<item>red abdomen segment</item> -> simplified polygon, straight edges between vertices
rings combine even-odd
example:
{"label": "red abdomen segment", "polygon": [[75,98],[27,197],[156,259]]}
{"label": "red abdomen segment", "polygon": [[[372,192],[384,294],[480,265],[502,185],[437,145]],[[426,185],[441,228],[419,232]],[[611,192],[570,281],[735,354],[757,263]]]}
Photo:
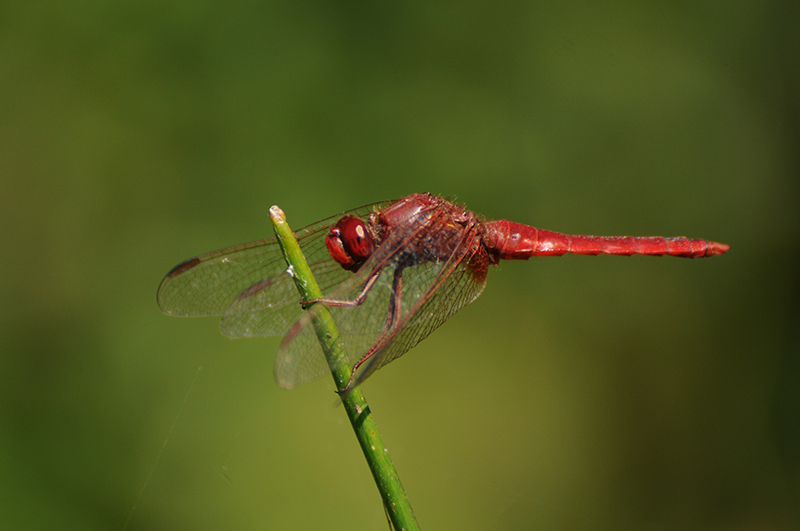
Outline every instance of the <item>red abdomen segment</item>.
{"label": "red abdomen segment", "polygon": [[528,259],[533,256],[558,256],[568,253],[592,255],[602,254],[625,255],[641,254],[659,256],[664,255],[693,258],[720,255],[729,250],[729,245],[697,239],[688,239],[684,237],[666,238],[662,237],[594,236],[568,235],[540,229],[506,220],[485,222],[483,237],[488,250],[500,259]]}

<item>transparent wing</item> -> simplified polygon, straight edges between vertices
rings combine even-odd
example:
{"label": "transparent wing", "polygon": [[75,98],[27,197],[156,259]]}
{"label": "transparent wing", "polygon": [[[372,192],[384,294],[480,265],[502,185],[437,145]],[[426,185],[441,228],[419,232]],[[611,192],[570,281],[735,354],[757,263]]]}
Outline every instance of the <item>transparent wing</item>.
{"label": "transparent wing", "polygon": [[[159,306],[165,314],[177,316],[225,316],[221,324],[223,332],[232,337],[283,335],[300,312],[299,295],[291,277],[286,272],[286,264],[276,239],[272,238],[243,244],[204,254],[181,263],[168,273],[159,286],[157,298]],[[348,214],[363,217],[392,203],[388,201],[365,206],[326,219],[294,232],[323,293],[328,292],[352,275],[332,259],[326,248],[324,239],[329,229],[343,216]]]}
{"label": "transparent wing", "polygon": [[[377,369],[406,352],[462,307],[479,295],[485,283],[485,263],[483,274],[470,270],[470,254],[482,249],[473,228],[454,230],[455,224],[441,218],[447,214],[437,213],[432,216],[413,220],[393,232],[358,273],[329,294],[328,298],[339,300],[353,300],[373,275],[379,275],[363,303],[353,307],[339,307],[317,304],[301,315],[284,340],[276,356],[275,379],[279,386],[288,389],[316,379],[331,372],[311,322],[325,308],[332,314],[337,327],[343,356],[339,363],[353,364],[373,349],[374,353],[369,367],[360,372],[359,382]],[[397,289],[397,271],[401,276],[399,313],[390,325],[390,309],[393,305],[392,293]],[[438,259],[420,255],[430,246],[449,250],[438,254]]]}
{"label": "transparent wing", "polygon": [[448,267],[442,268],[435,281],[404,317],[402,322],[389,335],[374,346],[375,353],[359,367],[348,388],[359,385],[377,370],[406,353],[461,309],[476,299],[482,292],[486,284],[486,274],[489,262],[482,247],[476,242],[475,246],[465,247],[466,252],[461,260],[456,260],[456,254]]}

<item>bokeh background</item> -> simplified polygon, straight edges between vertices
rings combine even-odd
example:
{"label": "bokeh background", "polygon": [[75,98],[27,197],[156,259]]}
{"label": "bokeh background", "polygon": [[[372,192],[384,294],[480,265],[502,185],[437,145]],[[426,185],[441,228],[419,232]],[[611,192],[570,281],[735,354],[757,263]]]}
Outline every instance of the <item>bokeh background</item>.
{"label": "bokeh background", "polygon": [[445,195],[490,218],[505,218],[563,232],[704,237],[733,245],[727,256],[704,260],[567,256],[503,264],[491,272],[486,293],[412,351],[371,378],[364,389],[421,525],[427,529],[619,529],[784,530],[800,528],[800,323],[799,312],[800,12],[797,2],[676,3],[413,2],[382,6],[371,2],[11,2],[0,6],[0,524],[3,529],[351,530],[387,528],[380,500],[350,427],[326,379],[286,393],[272,382],[272,362],[280,338],[230,341],[219,333],[217,319],[169,319],[156,308],[155,288],[172,265],[202,252],[270,236],[267,208],[278,203],[296,228],[347,209],[424,190]]}

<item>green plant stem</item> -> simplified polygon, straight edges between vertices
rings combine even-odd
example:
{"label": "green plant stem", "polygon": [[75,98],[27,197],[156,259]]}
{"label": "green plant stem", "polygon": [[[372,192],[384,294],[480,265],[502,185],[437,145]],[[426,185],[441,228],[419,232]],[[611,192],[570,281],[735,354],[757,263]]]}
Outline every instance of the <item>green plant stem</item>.
{"label": "green plant stem", "polygon": [[[346,393],[341,393],[350,380],[351,368],[346,364],[337,363],[341,356],[339,337],[333,318],[327,308],[322,308],[312,322],[323,350],[330,366],[336,368],[332,372],[335,383],[345,409],[378,488],[387,512],[395,530],[418,530],[419,528],[399,478],[383,442],[360,387],[356,386]],[[319,299],[323,296],[313,276],[296,239],[285,219],[285,215],[279,207],[274,206],[269,209],[273,227],[303,302]]]}

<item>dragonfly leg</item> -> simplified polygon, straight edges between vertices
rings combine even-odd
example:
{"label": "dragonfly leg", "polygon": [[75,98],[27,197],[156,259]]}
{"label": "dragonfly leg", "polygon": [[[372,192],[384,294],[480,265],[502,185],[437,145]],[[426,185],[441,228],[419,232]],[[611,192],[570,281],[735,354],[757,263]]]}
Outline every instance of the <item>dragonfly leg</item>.
{"label": "dragonfly leg", "polygon": [[402,292],[403,282],[402,275],[403,267],[398,267],[395,271],[392,288],[390,295],[389,307],[383,333],[364,356],[359,361],[355,363],[351,371],[351,375],[347,385],[342,391],[345,393],[352,388],[356,379],[356,374],[361,366],[375,355],[385,343],[386,339],[392,335],[400,320],[402,301]]}
{"label": "dragonfly leg", "polygon": [[401,299],[403,283],[402,274],[402,268],[398,268],[395,272],[392,288],[390,294],[389,307],[387,315],[387,319],[384,328],[384,332],[381,337],[381,339],[393,328],[395,323],[399,317],[401,308]]}
{"label": "dragonfly leg", "polygon": [[330,299],[325,297],[308,301],[302,305],[304,309],[315,303],[320,303],[334,307],[353,307],[360,306],[364,301],[382,272],[381,270],[378,270],[369,277],[366,282],[360,293],[353,300]]}

